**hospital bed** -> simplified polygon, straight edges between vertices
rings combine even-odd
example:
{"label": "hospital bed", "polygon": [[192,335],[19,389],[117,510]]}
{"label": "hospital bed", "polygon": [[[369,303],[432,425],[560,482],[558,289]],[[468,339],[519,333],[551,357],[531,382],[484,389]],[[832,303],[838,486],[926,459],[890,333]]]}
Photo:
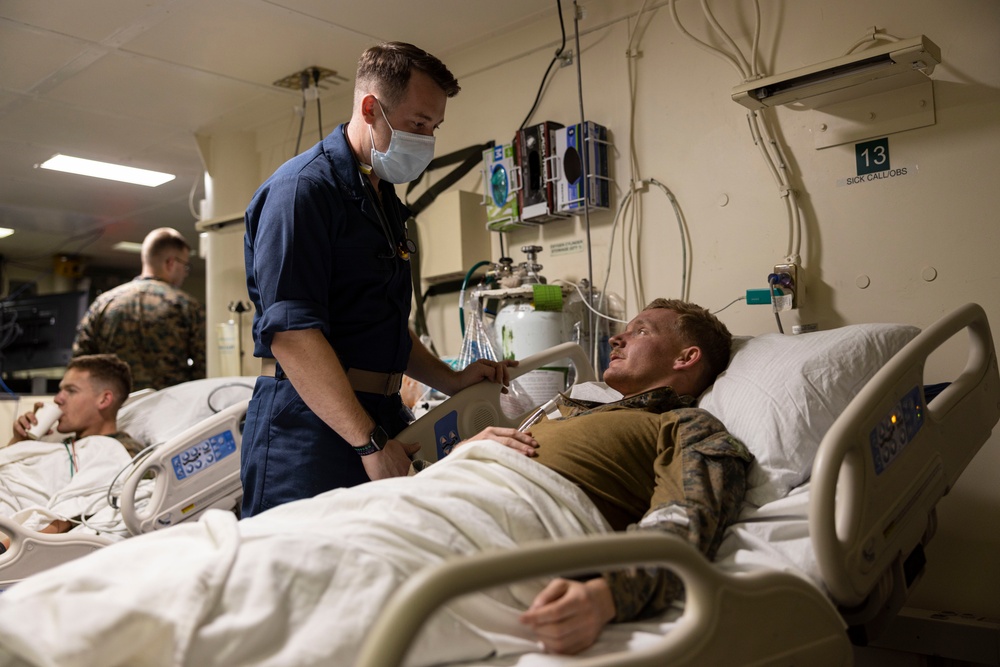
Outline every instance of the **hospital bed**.
{"label": "hospital bed", "polygon": [[0,531],[11,537],[11,546],[0,558],[0,591],[30,575],[79,557],[121,539],[196,519],[209,509],[237,509],[243,495],[239,475],[239,448],[244,420],[254,378],[228,377],[198,380],[157,391],[145,391],[132,395],[119,412],[118,426],[146,447],[115,480],[109,480],[108,506],[100,510],[87,524],[99,527],[95,534],[84,524],[81,529],[61,534],[44,534],[26,528],[0,515]]}
{"label": "hospital bed", "polygon": [[[401,664],[422,625],[443,603],[462,594],[537,575],[568,574],[638,564],[669,566],[684,581],[687,601],[653,620],[607,626],[598,644],[577,659],[534,653],[490,660],[488,665],[644,665],[771,664],[847,665],[853,662],[852,644],[864,645],[874,639],[901,609],[925,569],[924,547],[936,531],[936,503],[947,494],[1000,418],[1000,379],[990,326],[981,306],[968,303],[920,332],[916,328],[892,325],[855,325],[796,336],[772,334],[735,341],[731,364],[699,403],[717,415],[755,454],[745,509],[726,535],[714,565],[681,540],[667,535],[619,534],[534,544],[514,551],[486,553],[425,569],[407,581],[389,602],[364,645],[358,665],[383,667]],[[924,367],[930,354],[968,331],[966,365],[937,396],[925,401]]]}

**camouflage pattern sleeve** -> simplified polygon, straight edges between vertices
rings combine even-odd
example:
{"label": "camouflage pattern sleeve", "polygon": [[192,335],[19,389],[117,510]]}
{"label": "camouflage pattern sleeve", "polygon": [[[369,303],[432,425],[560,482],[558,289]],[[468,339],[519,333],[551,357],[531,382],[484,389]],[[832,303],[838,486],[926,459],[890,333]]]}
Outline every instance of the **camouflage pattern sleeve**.
{"label": "camouflage pattern sleeve", "polygon": [[[639,523],[629,526],[628,531],[659,531],[674,534],[689,542],[710,559],[715,557],[726,527],[739,515],[746,488],[746,475],[752,456],[743,444],[725,431],[721,423],[707,412],[696,408],[683,408],[663,415],[656,469],[656,484],[650,509]],[[603,574],[610,587],[616,606],[616,622],[648,617],[664,610],[684,592],[680,580],[665,567],[633,568]]]}
{"label": "camouflage pattern sleeve", "polygon": [[99,353],[94,328],[95,309],[93,304],[88,309],[77,327],[75,339],[72,348],[72,356],[76,356]]}

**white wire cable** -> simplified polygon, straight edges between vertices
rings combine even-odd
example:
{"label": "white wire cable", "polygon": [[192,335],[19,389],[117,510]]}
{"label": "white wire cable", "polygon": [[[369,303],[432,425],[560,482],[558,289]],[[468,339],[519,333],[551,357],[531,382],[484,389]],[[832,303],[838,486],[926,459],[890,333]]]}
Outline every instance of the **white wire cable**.
{"label": "white wire cable", "polygon": [[876,26],[872,26],[863,37],[856,41],[843,55],[848,56],[861,46],[880,41],[895,42],[900,40],[900,38],[890,34],[883,33],[879,33]]}
{"label": "white wire cable", "polygon": [[735,299],[729,303],[725,306],[717,310],[712,312],[711,314],[716,315],[721,312],[725,310],[737,302],[745,300],[746,298],[744,295]]}
{"label": "white wire cable", "polygon": [[679,31],[700,47],[730,63],[740,76],[741,80],[745,80],[747,76],[737,59],[725,51],[700,40],[686,30],[681,24],[677,14],[675,5],[677,0],[670,0],[669,5],[671,15],[675,24]]}
{"label": "white wire cable", "polygon": [[[766,120],[759,111],[751,111],[747,115],[751,136],[778,188],[780,197],[784,200],[788,219],[788,242],[786,253],[787,260],[798,263],[801,249],[802,222],[796,194],[791,185],[789,163],[784,154],[781,146],[773,137]],[[755,23],[750,62],[746,60],[738,46],[714,17],[706,0],[700,0],[703,12],[716,33],[736,52],[734,56],[695,37],[682,26],[676,11],[676,0],[670,0],[669,5],[671,15],[678,30],[697,45],[728,61],[740,74],[742,83],[760,77],[762,73],[757,64],[761,24],[759,0],[753,2]],[[873,30],[860,43],[876,38]]]}
{"label": "white wire cable", "polygon": [[728,33],[717,20],[711,10],[708,4],[708,0],[701,0],[701,4],[703,12],[711,25],[719,36],[731,47],[739,64],[740,69],[743,74],[743,79],[748,81],[752,76],[752,68],[746,59],[738,46]]}

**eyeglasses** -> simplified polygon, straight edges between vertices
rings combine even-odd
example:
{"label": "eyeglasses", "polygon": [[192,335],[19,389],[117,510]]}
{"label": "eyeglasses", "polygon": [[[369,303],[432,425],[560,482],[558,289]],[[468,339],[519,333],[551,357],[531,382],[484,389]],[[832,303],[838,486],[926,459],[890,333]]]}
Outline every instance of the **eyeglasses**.
{"label": "eyeglasses", "polygon": [[182,264],[185,268],[186,272],[190,272],[191,268],[191,263],[182,259],[179,257],[173,257],[174,260]]}

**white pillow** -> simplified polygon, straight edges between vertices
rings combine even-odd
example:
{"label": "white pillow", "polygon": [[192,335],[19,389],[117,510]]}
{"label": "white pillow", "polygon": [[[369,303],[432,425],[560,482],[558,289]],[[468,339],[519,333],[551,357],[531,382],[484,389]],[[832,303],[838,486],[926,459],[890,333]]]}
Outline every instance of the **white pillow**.
{"label": "white pillow", "polygon": [[232,376],[195,380],[168,387],[126,403],[119,412],[117,422],[118,429],[127,433],[143,446],[162,444],[181,432],[216,413],[242,400],[250,399],[256,377]]}
{"label": "white pillow", "polygon": [[749,472],[746,500],[757,507],[784,496],[792,489],[808,479],[817,449],[824,435],[851,400],[873,375],[897,352],[920,332],[917,327],[889,324],[858,324],[836,329],[795,335],[767,334],[755,337],[734,337],[732,357],[728,368],[702,396],[698,404],[720,419],[730,432],[745,443],[756,458]]}

